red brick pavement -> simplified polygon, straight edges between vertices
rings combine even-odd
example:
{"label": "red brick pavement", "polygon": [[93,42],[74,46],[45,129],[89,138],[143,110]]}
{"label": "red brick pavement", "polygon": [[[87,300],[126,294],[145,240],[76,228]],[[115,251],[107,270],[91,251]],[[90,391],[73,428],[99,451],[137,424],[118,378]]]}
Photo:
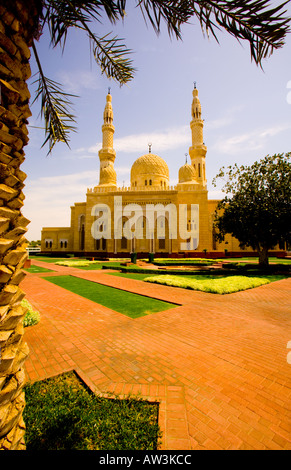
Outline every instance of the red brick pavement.
{"label": "red brick pavement", "polygon": [[291,449],[291,365],[287,363],[287,344],[291,339],[290,278],[247,291],[223,296],[151,284],[109,275],[103,271],[86,271],[52,265],[34,260],[33,264],[56,270],[56,274],[69,274],[126,290],[177,303],[176,308],[153,314],[134,320],[47,282],[42,277],[49,274],[28,274],[21,286],[26,293],[28,300],[42,313],[39,325],[26,328],[25,337],[30,349],[30,355],[26,362],[27,379],[34,381],[73,369],[98,393],[115,393],[123,397],[129,393],[160,402],[159,422],[163,433],[162,449]]}

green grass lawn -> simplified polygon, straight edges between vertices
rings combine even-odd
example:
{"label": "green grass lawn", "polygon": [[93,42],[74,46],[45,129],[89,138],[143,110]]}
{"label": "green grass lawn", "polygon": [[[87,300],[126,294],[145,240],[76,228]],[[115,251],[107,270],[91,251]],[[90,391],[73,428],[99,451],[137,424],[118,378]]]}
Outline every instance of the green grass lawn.
{"label": "green grass lawn", "polygon": [[107,274],[110,275],[116,276],[133,279],[138,280],[143,280],[148,277],[149,277],[149,274],[137,273],[125,273],[115,272],[111,272]]}
{"label": "green grass lawn", "polygon": [[158,276],[151,276],[144,279],[145,281],[170,286],[196,290],[210,293],[221,294],[228,294],[246,290],[276,281],[284,278],[285,276],[276,275],[258,276],[216,276],[197,276],[193,275],[189,276],[167,275],[162,275]]}
{"label": "green grass lawn", "polygon": [[45,277],[44,279],[83,297],[109,308],[115,311],[126,315],[132,318],[138,318],[142,316],[176,307],[176,305],[171,303],[166,302],[114,288],[72,276],[54,276],[50,277]]}
{"label": "green grass lawn", "polygon": [[73,372],[72,372],[31,384],[25,386],[26,405],[23,416],[26,427],[25,441],[27,450],[156,450],[159,446],[161,434],[158,423],[158,403],[150,403],[132,396],[125,399],[99,397],[88,390]]}
{"label": "green grass lawn", "polygon": [[23,269],[26,271],[30,273],[35,273],[50,272],[54,272],[54,271],[50,269],[37,266],[33,265],[31,265],[31,267]]}

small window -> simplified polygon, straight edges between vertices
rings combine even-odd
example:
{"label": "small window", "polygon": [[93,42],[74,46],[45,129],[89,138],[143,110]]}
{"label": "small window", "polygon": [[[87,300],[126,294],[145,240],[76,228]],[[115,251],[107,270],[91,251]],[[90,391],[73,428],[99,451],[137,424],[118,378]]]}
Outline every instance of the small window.
{"label": "small window", "polygon": [[145,180],[145,185],[147,185],[147,180]]}
{"label": "small window", "polygon": [[149,185],[152,185],[152,180],[149,180]]}
{"label": "small window", "polygon": [[63,248],[63,241],[60,242],[60,247]]}

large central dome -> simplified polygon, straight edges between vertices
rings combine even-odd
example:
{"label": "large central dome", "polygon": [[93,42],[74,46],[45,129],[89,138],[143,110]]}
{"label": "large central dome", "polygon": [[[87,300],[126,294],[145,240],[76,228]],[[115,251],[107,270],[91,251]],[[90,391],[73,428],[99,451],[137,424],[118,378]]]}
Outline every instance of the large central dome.
{"label": "large central dome", "polygon": [[138,158],[133,164],[131,170],[131,184],[133,187],[150,186],[168,187],[169,183],[169,171],[168,166],[164,160],[156,154],[148,153]]}

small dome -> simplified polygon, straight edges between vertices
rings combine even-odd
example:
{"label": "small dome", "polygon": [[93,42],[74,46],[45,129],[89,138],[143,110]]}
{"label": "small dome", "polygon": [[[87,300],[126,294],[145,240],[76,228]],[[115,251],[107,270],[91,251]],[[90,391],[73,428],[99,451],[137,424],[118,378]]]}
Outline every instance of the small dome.
{"label": "small dome", "polygon": [[131,170],[131,184],[134,186],[143,186],[147,185],[160,186],[164,183],[168,185],[169,181],[169,171],[168,166],[162,158],[157,155],[149,153],[138,158],[133,164]]}
{"label": "small dome", "polygon": [[195,181],[195,170],[193,166],[191,164],[185,163],[179,170],[179,183],[190,182],[192,182],[194,179]]}

